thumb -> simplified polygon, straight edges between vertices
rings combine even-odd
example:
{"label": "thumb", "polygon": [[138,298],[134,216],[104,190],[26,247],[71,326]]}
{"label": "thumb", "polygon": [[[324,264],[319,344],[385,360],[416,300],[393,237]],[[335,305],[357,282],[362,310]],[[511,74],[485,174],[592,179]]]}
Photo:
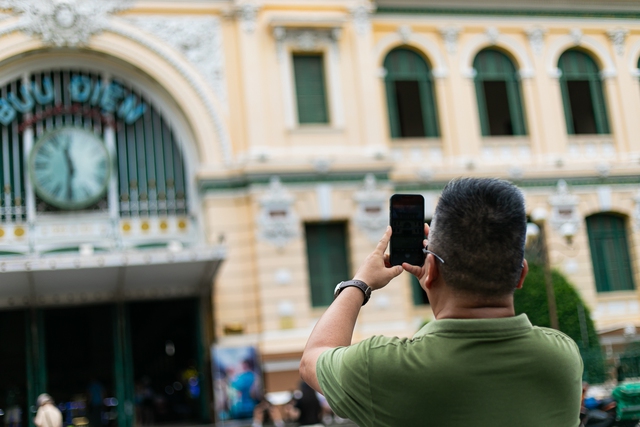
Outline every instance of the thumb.
{"label": "thumb", "polygon": [[403,271],[403,267],[399,265],[395,266],[394,266],[388,269],[388,273],[389,279],[390,280],[400,275]]}

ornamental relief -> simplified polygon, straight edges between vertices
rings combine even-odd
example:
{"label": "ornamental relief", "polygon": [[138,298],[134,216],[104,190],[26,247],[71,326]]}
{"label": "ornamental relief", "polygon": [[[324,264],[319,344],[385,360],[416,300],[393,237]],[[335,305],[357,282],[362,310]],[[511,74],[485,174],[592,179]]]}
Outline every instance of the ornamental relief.
{"label": "ornamental relief", "polygon": [[19,28],[31,35],[39,37],[45,45],[62,46],[80,46],[88,44],[90,37],[105,30],[108,24],[109,16],[116,12],[131,7],[132,0],[0,0],[0,9],[12,10],[14,14],[20,16]]}
{"label": "ornamental relief", "polygon": [[225,81],[221,26],[218,18],[210,17],[203,17],[189,16],[183,17],[137,16],[125,20],[138,28],[157,37],[182,54],[205,78],[223,105],[227,105],[227,94]]}

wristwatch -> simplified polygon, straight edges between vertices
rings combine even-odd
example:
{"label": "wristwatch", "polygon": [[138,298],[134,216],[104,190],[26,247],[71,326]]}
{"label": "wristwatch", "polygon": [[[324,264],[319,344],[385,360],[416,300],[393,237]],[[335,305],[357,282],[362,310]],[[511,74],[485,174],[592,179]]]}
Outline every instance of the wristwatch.
{"label": "wristwatch", "polygon": [[372,290],[367,284],[362,281],[356,280],[351,280],[347,281],[343,281],[337,284],[334,293],[334,300],[339,295],[344,288],[351,287],[356,287],[360,289],[364,294],[364,300],[362,304],[363,306],[367,303],[370,298]]}

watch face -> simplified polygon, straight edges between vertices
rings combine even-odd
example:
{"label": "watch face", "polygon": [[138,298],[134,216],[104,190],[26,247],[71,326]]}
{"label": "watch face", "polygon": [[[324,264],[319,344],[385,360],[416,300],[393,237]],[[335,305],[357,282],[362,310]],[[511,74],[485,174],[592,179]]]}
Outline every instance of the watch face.
{"label": "watch face", "polygon": [[78,128],[68,127],[55,130],[44,135],[37,141],[30,154],[29,161],[30,174],[35,190],[39,197],[51,205],[63,209],[82,209],[95,203],[103,197],[108,188],[110,172],[110,161],[108,152],[102,140],[92,132]]}

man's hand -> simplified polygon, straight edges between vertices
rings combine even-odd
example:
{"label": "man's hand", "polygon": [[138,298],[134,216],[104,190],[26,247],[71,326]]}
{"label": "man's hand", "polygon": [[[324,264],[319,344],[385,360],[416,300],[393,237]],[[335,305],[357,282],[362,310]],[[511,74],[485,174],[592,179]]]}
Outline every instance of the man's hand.
{"label": "man's hand", "polygon": [[[421,285],[423,286],[428,274],[428,263],[426,257],[423,266],[415,266],[407,263],[403,263],[402,266],[403,269],[412,274],[418,279]],[[429,225],[425,223],[424,230],[425,236],[429,236]],[[426,247],[428,242],[426,238],[423,242],[423,246]],[[432,255],[428,255],[432,257]]]}
{"label": "man's hand", "polygon": [[[317,361],[323,352],[337,347],[350,346],[357,317],[364,298],[362,291],[354,287],[348,287],[343,289],[339,296],[330,306],[318,321],[310,336],[303,353],[299,369],[301,378],[315,390],[322,393],[318,380],[316,370]],[[388,256],[384,253],[388,245],[391,234],[391,227],[388,227],[375,249],[366,259],[357,272],[353,279],[362,281],[375,290],[386,286],[392,279],[400,274],[403,270],[401,266],[390,267]]]}
{"label": "man's hand", "polygon": [[386,231],[378,243],[375,249],[365,260],[356,273],[353,279],[362,281],[374,290],[380,289],[384,287],[394,278],[403,272],[403,266],[391,266],[389,262],[389,256],[385,252],[390,240],[392,230],[389,225]]}

